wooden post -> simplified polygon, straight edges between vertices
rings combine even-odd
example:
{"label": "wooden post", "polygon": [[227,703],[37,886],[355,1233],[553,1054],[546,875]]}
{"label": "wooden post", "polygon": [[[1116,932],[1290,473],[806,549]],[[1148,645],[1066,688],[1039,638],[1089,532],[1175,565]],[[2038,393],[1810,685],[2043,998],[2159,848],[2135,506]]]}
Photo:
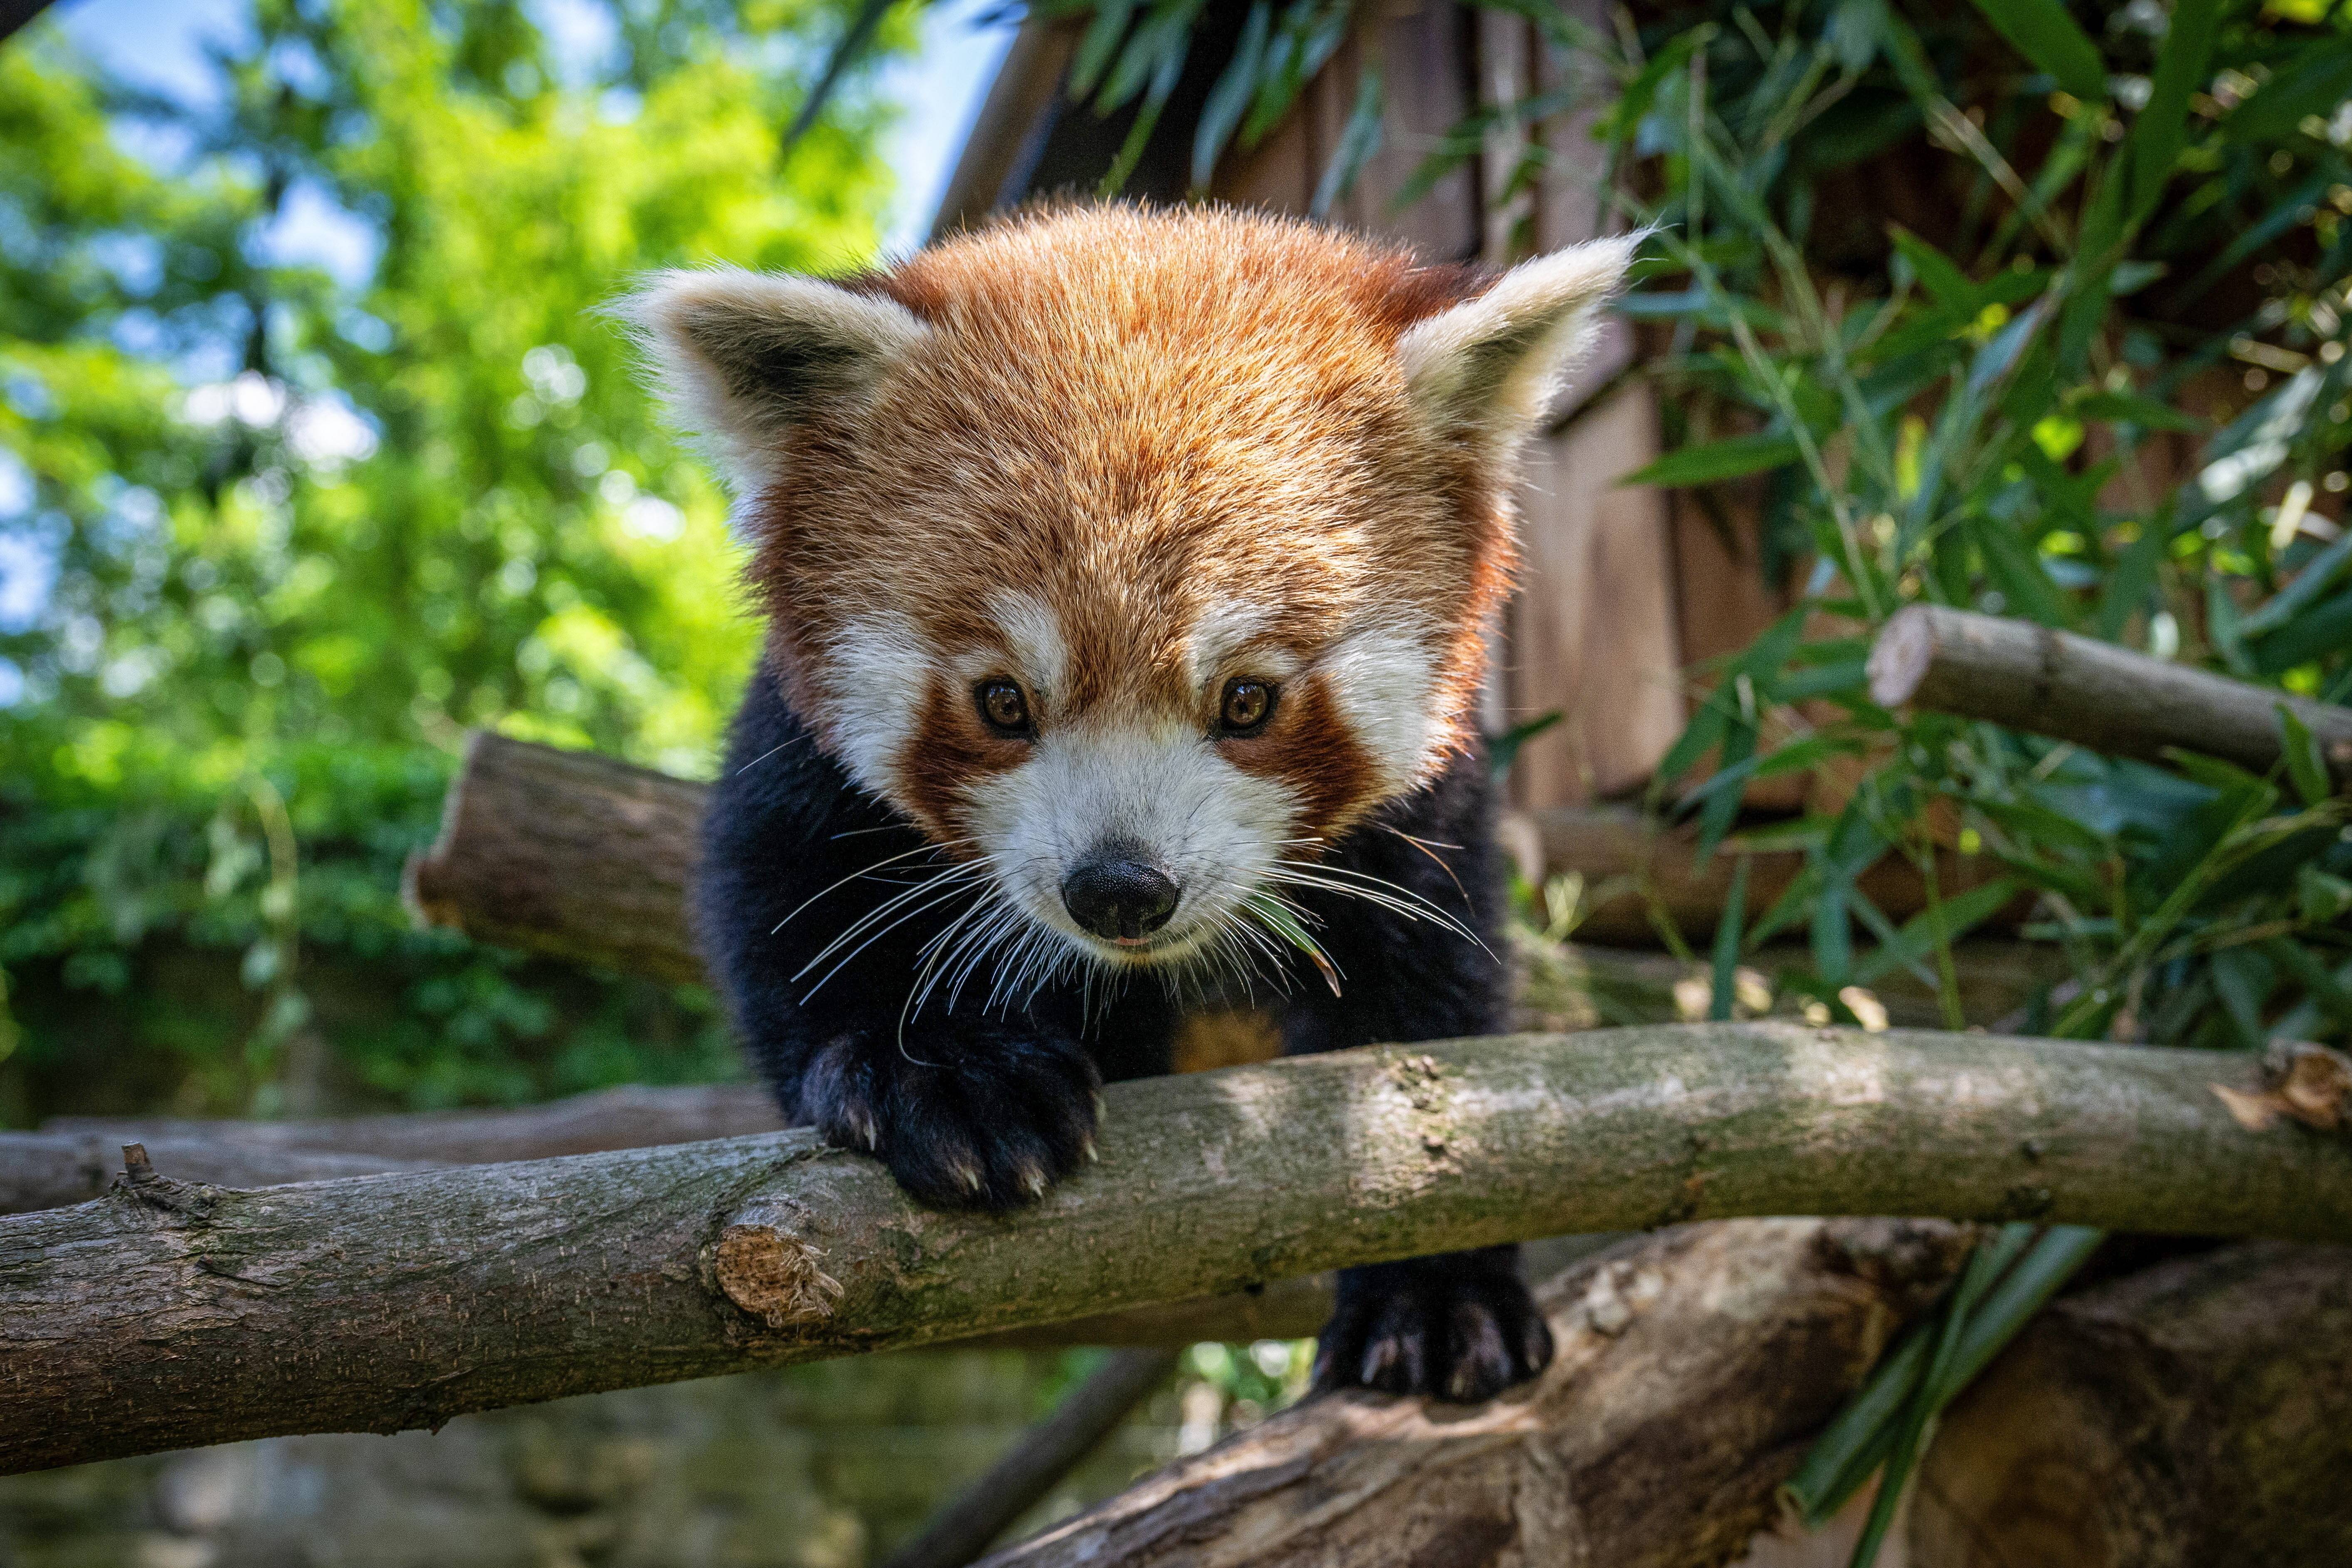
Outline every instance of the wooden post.
{"label": "wooden post", "polygon": [[2069,742],[2103,753],[2154,761],[2171,747],[2221,758],[2259,774],[2278,765],[2284,753],[2283,706],[2309,728],[2339,789],[2352,786],[2352,709],[2319,703],[2023,621],[1926,605],[1913,605],[1889,620],[1869,658],[1872,698],[1885,708],[1912,704]]}

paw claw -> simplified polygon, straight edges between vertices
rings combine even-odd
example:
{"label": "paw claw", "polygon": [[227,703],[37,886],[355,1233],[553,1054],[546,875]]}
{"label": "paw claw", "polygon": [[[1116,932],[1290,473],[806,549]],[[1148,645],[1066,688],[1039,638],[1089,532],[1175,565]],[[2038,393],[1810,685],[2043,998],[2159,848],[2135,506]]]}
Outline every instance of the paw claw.
{"label": "paw claw", "polygon": [[1332,1321],[1321,1335],[1313,1375],[1318,1390],[1351,1384],[1395,1394],[1426,1394],[1459,1404],[1483,1401],[1541,1371],[1553,1354],[1549,1331],[1513,1267],[1502,1259],[1473,1254],[1344,1271]]}
{"label": "paw claw", "polygon": [[829,1042],[803,1076],[797,1110],[839,1146],[868,1150],[887,1164],[902,1187],[922,1203],[947,1208],[1004,1209],[1036,1200],[1092,1150],[1098,1076],[1094,1064],[1075,1044],[1041,1039],[1005,1026],[936,1040],[925,1061],[903,1055],[863,1036]]}

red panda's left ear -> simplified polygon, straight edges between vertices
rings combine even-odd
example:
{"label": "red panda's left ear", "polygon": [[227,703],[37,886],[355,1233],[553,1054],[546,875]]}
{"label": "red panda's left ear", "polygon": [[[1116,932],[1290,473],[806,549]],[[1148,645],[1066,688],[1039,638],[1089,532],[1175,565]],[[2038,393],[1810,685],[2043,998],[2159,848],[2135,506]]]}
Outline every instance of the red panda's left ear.
{"label": "red panda's left ear", "polygon": [[1589,242],[1528,261],[1511,269],[1483,294],[1414,324],[1398,341],[1408,392],[1433,429],[1450,436],[1513,446],[1526,434],[1594,336],[1601,308],[1618,288],[1643,237],[1639,234]]}
{"label": "red panda's left ear", "polygon": [[778,437],[824,406],[868,397],[895,363],[921,345],[930,330],[906,308],[888,298],[802,276],[716,268],[659,273],[616,305],[616,312],[633,327],[677,419],[709,445],[739,494],[747,494],[777,478]]}

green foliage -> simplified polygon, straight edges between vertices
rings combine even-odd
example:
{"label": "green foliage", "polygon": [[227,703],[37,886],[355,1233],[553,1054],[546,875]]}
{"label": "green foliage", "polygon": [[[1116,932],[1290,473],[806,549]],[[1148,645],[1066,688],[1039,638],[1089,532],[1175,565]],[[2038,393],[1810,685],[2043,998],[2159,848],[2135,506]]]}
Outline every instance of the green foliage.
{"label": "green foliage", "polygon": [[[0,456],[30,483],[29,503],[0,521],[10,563],[48,563],[55,584],[0,636],[0,953],[18,1025],[0,1034],[0,1119],[31,1113],[54,1085],[144,1059],[138,1088],[190,1110],[270,1109],[307,1054],[353,1094],[409,1103],[520,1099],[623,1079],[709,1075],[729,1060],[706,998],[536,966],[409,929],[396,899],[401,858],[428,838],[456,742],[468,724],[609,751],[688,773],[706,771],[756,635],[737,606],[722,497],[657,426],[621,333],[598,310],[644,268],[722,258],[752,266],[841,268],[872,253],[887,184],[870,149],[880,111],[865,102],[783,153],[806,37],[843,25],[833,0],[655,0],[612,8],[615,44],[599,62],[566,60],[512,0],[361,5],[261,0],[249,43],[217,58],[218,105],[163,102],[110,83],[43,24],[0,50]],[[274,258],[284,215],[323,205],[352,216],[377,252],[358,280]],[[242,977],[225,993],[198,978],[226,966]]]}
{"label": "green foliage", "polygon": [[[1811,562],[1799,607],[1727,666],[1663,773],[1671,786],[1711,756],[1718,772],[1675,799],[1715,840],[1734,829],[1738,782],[1843,753],[1867,765],[1843,805],[1771,833],[1809,851],[1809,874],[1744,933],[1748,948],[1788,931],[1809,934],[1814,994],[1826,998],[1875,964],[1927,973],[1937,949],[1998,907],[1999,891],[1946,900],[1922,932],[1897,931],[1853,881],[1874,860],[1898,853],[1932,870],[1937,848],[1990,858],[2042,905],[2032,934],[2066,944],[2081,984],[2033,1023],[2054,1033],[2246,1048],[2278,1035],[2340,1038],[2343,1027],[2300,973],[2335,973],[2352,955],[2345,923],[2307,914],[2293,870],[2340,879],[2352,865],[2346,802],[2331,797],[2308,736],[2285,718],[2289,766],[2268,781],[2204,758],[2153,769],[1931,714],[1893,715],[1870,702],[1861,663],[1868,635],[1901,605],[1921,599],[2027,616],[2333,700],[2352,687],[2352,639],[2335,625],[2341,569],[2352,552],[2324,498],[2343,494],[2352,369],[2343,355],[2352,179],[2341,133],[2306,116],[2240,119],[2352,46],[2352,34],[2203,1],[2110,19],[2100,73],[2084,68],[2083,31],[2053,0],[1985,0],[1982,16],[1868,8],[1681,10],[1654,21],[1654,48],[1713,29],[1675,71],[1655,79],[1635,47],[1612,61],[1620,79],[1650,94],[1644,114],[1611,122],[1622,168],[1664,253],[1636,308],[1673,329],[1660,373],[1685,425],[1652,481],[1695,484],[1754,474],[1777,559]],[[1927,185],[1913,207],[1941,228],[1871,237],[1816,214],[1823,184],[1905,178]],[[2195,420],[2181,397],[2219,390],[2224,415],[2175,490],[2153,479]],[[2267,941],[2295,946],[2310,965],[2276,963]]]}
{"label": "green foliage", "polygon": [[[1696,5],[1660,15],[1610,61],[1625,98],[1606,125],[1635,216],[1660,226],[1658,263],[1635,310],[1672,330],[1660,374],[1677,442],[1646,479],[1693,486],[1743,477],[1765,511],[1766,561],[1811,563],[1797,607],[1724,668],[1658,782],[1708,841],[1804,847],[1807,872],[1738,935],[1739,948],[1801,931],[1810,958],[1780,979],[1824,1000],[1898,966],[1939,983],[1957,1026],[1949,943],[2024,890],[2038,905],[2027,935],[2064,944],[2074,980],[2030,1008],[2026,1032],[2252,1050],[2274,1038],[2345,1039],[2352,935],[2332,886],[2352,872],[2352,803],[2333,794],[2309,734],[2281,708],[2286,763],[2272,779],[2193,755],[2160,770],[1931,713],[1891,714],[1871,702],[1862,661],[1870,634],[1915,599],[2020,616],[2336,701],[2352,690],[2352,615],[2340,506],[2352,394],[2345,342],[2352,256],[2352,127],[2332,120],[2352,30],[2218,0],[2111,12],[2095,44],[2057,0],[1978,0],[1978,14],[1843,0],[1825,8]],[[1793,1489],[1806,1518],[1826,1518],[1876,1469],[1885,1478],[1854,1562],[1872,1560],[1934,1416],[2097,1245],[2096,1233],[2009,1226],[1823,1439]],[[1744,781],[1847,756],[1853,786],[1799,821],[1737,833]],[[1927,879],[1929,910],[1898,931],[1855,880],[1885,855],[1908,858]],[[1996,863],[2005,876],[1939,900],[1937,872],[1949,852]],[[1910,184],[1915,200],[1833,203],[1839,194]],[[1873,236],[1848,211],[1916,216]]]}

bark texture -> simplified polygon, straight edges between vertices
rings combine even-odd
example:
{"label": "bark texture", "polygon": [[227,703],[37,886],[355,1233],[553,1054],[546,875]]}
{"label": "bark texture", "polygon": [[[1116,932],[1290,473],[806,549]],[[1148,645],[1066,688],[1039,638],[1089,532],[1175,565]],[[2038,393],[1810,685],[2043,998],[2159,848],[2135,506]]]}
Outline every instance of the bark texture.
{"label": "bark texture", "polygon": [[1813,1436],[1867,1373],[1885,1342],[1950,1274],[1965,1250],[1960,1228],[1924,1222],[1779,1220],[1690,1226],[1626,1242],[1560,1277],[1540,1293],[1559,1347],[1553,1365],[1534,1384],[1484,1406],[1465,1408],[1350,1392],[1308,1402],[1164,1470],[1088,1513],[987,1560],[985,1568],[1061,1568],[1112,1563],[1134,1568],[1536,1568],[1590,1563],[1622,1568],[1687,1568],[1733,1558],[1773,1515],[1773,1490],[1795,1468]]}
{"label": "bark texture", "polygon": [[2352,787],[2352,709],[2304,700],[2025,621],[1916,604],[1895,615],[1882,632],[1868,664],[1873,699],[1886,708],[1912,704],[2069,742],[2100,752],[2154,761],[2168,747],[2219,757],[2260,774],[2280,762],[2284,737],[2276,709],[2284,704],[2309,727],[2339,788]]}
{"label": "bark texture", "polygon": [[407,867],[404,894],[423,923],[457,928],[481,940],[676,981],[699,982],[703,971],[688,935],[687,906],[707,787],[586,752],[567,752],[476,731],[445,803],[442,831],[435,845]]}
{"label": "bark texture", "polygon": [[2213,1090],[2266,1091],[2260,1062],[2201,1052],[1737,1022],[1381,1047],[1111,1087],[1097,1164],[1016,1215],[918,1210],[877,1163],[797,1132],[241,1192],[158,1179],[76,1207],[0,1219],[0,1471],[278,1433],[404,1429],[473,1409],[919,1343],[1244,1289],[1336,1267],[1547,1236],[1642,1228],[1696,1218],[1801,1213],[2041,1218],[2145,1231],[2352,1240],[2352,1142],[2292,1121],[2250,1130]]}
{"label": "bark texture", "polygon": [[2000,1568],[2044,1563],[2077,1568],[2326,1568],[2352,1562],[2352,1506],[2342,1479],[2352,1468],[2352,1249],[2257,1242],[2172,1260],[2064,1299],[2043,1312],[1949,1412],[1923,1468],[1909,1527],[1913,1568]]}
{"label": "bark texture", "polygon": [[143,1142],[160,1173],[218,1186],[256,1187],[446,1165],[490,1163],[740,1136],[778,1129],[781,1120],[765,1090],[748,1084],[671,1088],[630,1086],[517,1110],[449,1111],[265,1121],[161,1118],[59,1117],[34,1133],[0,1133],[0,1215],[79,1203],[102,1194],[121,1167],[121,1146]]}

